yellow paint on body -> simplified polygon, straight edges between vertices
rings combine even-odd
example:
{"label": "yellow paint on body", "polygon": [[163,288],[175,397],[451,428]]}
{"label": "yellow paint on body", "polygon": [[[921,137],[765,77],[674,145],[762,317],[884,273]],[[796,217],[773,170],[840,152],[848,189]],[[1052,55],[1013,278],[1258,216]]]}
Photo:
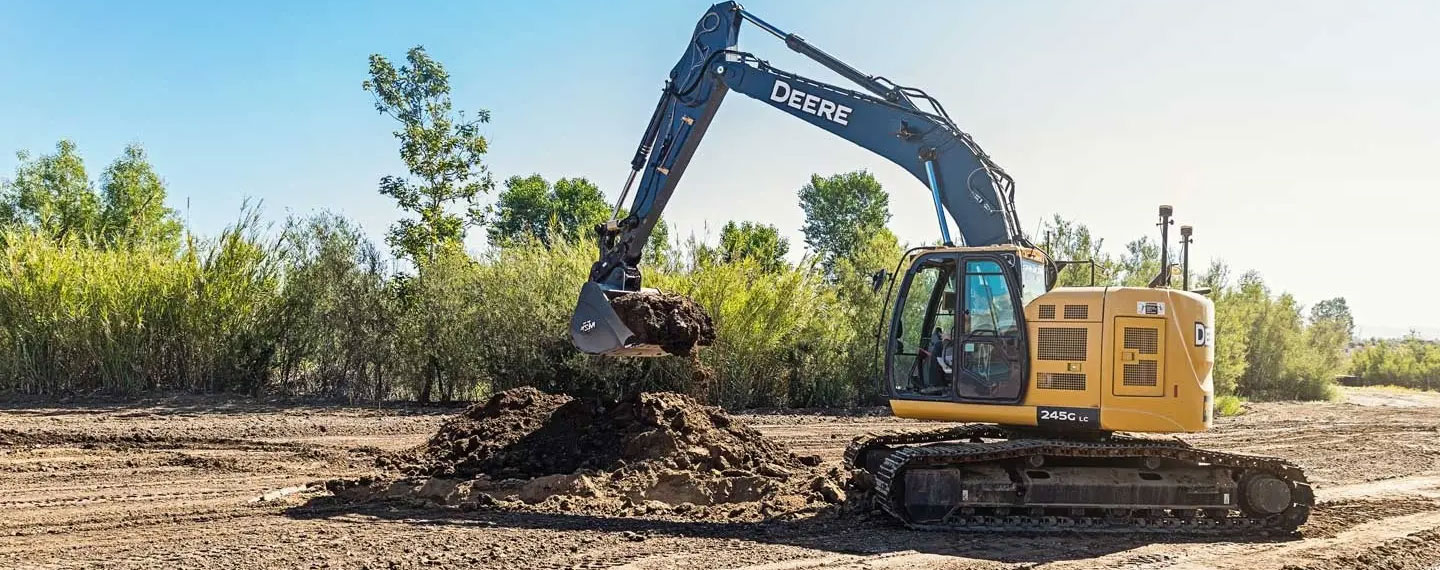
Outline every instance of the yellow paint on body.
{"label": "yellow paint on body", "polygon": [[[1214,310],[1212,301],[1199,294],[1171,289],[1124,287],[1080,287],[1055,289],[1036,298],[1025,307],[1029,352],[1029,383],[1020,404],[967,403],[899,398],[890,400],[892,412],[899,417],[940,421],[993,423],[1022,426],[1036,426],[1038,406],[1100,409],[1100,430],[1161,433],[1205,431],[1213,418]],[[963,248],[968,251],[1000,249],[1031,259],[1034,250],[1004,246],[987,248]]]}

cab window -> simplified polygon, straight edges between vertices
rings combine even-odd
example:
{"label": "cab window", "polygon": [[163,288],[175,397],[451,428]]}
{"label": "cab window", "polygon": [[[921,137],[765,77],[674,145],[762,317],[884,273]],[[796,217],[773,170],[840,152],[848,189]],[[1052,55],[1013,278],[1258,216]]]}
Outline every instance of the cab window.
{"label": "cab window", "polygon": [[1027,259],[1020,259],[1021,287],[1021,306],[1027,306],[1034,300],[1046,292],[1047,272],[1045,264]]}
{"label": "cab window", "polygon": [[966,262],[966,325],[965,332],[971,334],[990,334],[998,336],[1010,336],[1018,333],[1015,308],[1005,276],[997,262],[985,260]]}

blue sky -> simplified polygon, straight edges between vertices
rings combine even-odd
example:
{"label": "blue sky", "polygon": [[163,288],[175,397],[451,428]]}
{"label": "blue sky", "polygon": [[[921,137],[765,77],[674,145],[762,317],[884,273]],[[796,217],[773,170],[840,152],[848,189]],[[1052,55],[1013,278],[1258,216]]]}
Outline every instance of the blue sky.
{"label": "blue sky", "polygon": [[[867,71],[927,89],[1017,180],[1018,208],[1030,231],[1053,212],[1086,222],[1113,247],[1152,230],[1155,205],[1172,203],[1180,222],[1196,226],[1196,258],[1223,257],[1238,271],[1251,268],[1307,304],[1335,295],[1348,297],[1365,334],[1397,334],[1415,326],[1440,336],[1440,306],[1416,297],[1440,278],[1424,250],[1438,238],[1440,138],[1439,3],[1289,1],[1184,3],[1136,1],[1090,2],[745,2],[748,9]],[[261,200],[270,219],[327,208],[351,216],[378,238],[397,215],[391,203],[374,190],[381,175],[402,172],[388,120],[375,113],[360,86],[371,52],[401,58],[408,47],[422,43],[451,72],[457,107],[492,111],[490,168],[500,178],[518,174],[587,177],[614,193],[663,81],[706,3],[700,2],[317,2],[0,3],[0,177],[14,171],[13,150],[49,152],[58,138],[74,138],[95,174],[130,141],[142,142],[169,186],[171,205],[187,213],[195,231],[212,231],[233,220],[246,197]],[[801,215],[794,196],[809,174],[869,168],[892,192],[893,230],[908,241],[934,240],[937,233],[925,188],[896,166],[737,94],[728,99],[665,216],[683,233],[704,234],[735,218],[777,224],[799,250]],[[838,82],[754,27],[742,29],[741,46],[786,69]]]}

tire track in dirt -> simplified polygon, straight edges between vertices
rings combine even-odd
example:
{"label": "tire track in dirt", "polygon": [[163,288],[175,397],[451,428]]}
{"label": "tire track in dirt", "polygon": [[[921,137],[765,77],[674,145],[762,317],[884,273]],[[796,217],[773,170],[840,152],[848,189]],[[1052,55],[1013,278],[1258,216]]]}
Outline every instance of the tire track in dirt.
{"label": "tire track in dirt", "polygon": [[[1382,566],[1408,570],[1440,565],[1440,398],[1400,398],[1421,404],[1391,405],[1395,397],[1346,390],[1372,403],[1252,404],[1247,415],[1221,419],[1213,432],[1183,437],[1199,447],[1283,456],[1302,464],[1316,482],[1320,503],[1300,539],[1224,542],[1116,537],[958,535],[910,532],[878,519],[817,524],[695,525],[652,519],[615,519],[485,511],[469,513],[385,504],[361,508],[327,505],[308,492],[252,504],[262,493],[319,479],[364,474],[375,448],[396,449],[424,440],[446,412],[313,407],[233,406],[212,414],[203,400],[180,411],[154,406],[70,410],[0,408],[0,471],[0,568],[253,568],[328,567],[549,568],[758,568],[772,570],[818,568],[1185,568],[1344,570]],[[835,462],[852,436],[869,431],[933,426],[870,413],[755,414],[743,417],[765,434]]]}

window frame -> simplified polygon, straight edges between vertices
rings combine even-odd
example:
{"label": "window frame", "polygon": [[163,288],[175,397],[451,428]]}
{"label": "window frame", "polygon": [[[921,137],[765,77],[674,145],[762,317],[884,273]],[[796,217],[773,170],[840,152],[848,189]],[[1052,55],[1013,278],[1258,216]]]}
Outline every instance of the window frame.
{"label": "window frame", "polygon": [[[959,252],[927,252],[916,256],[909,264],[893,305],[889,326],[884,337],[885,351],[883,378],[888,396],[892,399],[958,402],[955,389],[956,371],[953,367],[944,393],[931,395],[913,391],[900,391],[893,363],[896,356],[918,355],[919,345],[928,344],[921,341],[913,353],[900,353],[894,350],[896,339],[895,330],[904,316],[903,307],[909,296],[916,276],[932,261],[941,266],[946,261],[952,262],[954,269],[949,276],[957,283],[954,306],[950,307],[952,315],[952,339],[958,325],[963,287],[959,277],[963,274],[963,255]],[[946,284],[938,281],[926,303],[926,314],[923,318],[921,339],[925,338],[938,315]],[[936,310],[931,312],[932,304]]]}
{"label": "window frame", "polygon": [[[1015,255],[998,252],[941,251],[920,253],[910,262],[892,305],[889,323],[883,338],[885,354],[882,373],[885,391],[890,399],[1000,405],[1022,403],[1028,394],[1030,379],[1030,363],[1028,327],[1024,312],[1025,308],[1020,289],[1018,259]],[[898,388],[894,364],[897,353],[894,349],[895,329],[903,315],[902,307],[909,294],[915,277],[925,263],[947,259],[953,261],[955,269],[953,276],[956,286],[954,306],[950,308],[955,315],[952,336],[955,354],[947,389],[943,394],[929,395],[916,392],[902,391]],[[968,332],[961,336],[960,325],[968,294],[968,262],[985,260],[993,261],[1001,268],[999,273],[1006,283],[1015,318],[1015,334],[1011,336],[987,336],[977,337],[981,342],[998,343],[1003,339],[1014,339],[1019,356],[1012,364],[1019,369],[1019,389],[1014,397],[987,398],[963,397],[956,390],[961,374],[965,373],[962,340],[969,339]],[[927,314],[923,321],[925,329],[931,328],[939,308],[937,303],[935,313]],[[937,284],[935,294],[943,296],[944,284]],[[927,300],[927,312],[932,302]]]}
{"label": "window frame", "polygon": [[[957,360],[952,381],[953,401],[964,403],[1003,404],[1018,404],[1024,401],[1030,384],[1030,363],[1028,343],[1028,326],[1024,314],[1025,307],[1020,291],[1018,257],[1012,254],[981,252],[959,254],[965,270],[963,283],[966,287],[960,293],[961,299],[957,300],[957,310],[965,310],[965,300],[969,298],[968,281],[968,264],[973,261],[994,261],[1000,268],[1000,274],[1007,286],[1015,321],[1015,331],[1013,336],[989,336],[982,336],[971,339],[967,333],[965,338],[955,338],[957,358],[963,358],[962,340],[969,342],[984,342],[997,345],[1004,339],[1014,339],[1016,349],[1020,356],[1012,364],[1019,369],[1019,388],[1014,397],[981,398],[977,397],[963,397],[953,388],[960,380],[960,374],[966,373],[966,368]],[[981,272],[976,275],[994,275]]]}

